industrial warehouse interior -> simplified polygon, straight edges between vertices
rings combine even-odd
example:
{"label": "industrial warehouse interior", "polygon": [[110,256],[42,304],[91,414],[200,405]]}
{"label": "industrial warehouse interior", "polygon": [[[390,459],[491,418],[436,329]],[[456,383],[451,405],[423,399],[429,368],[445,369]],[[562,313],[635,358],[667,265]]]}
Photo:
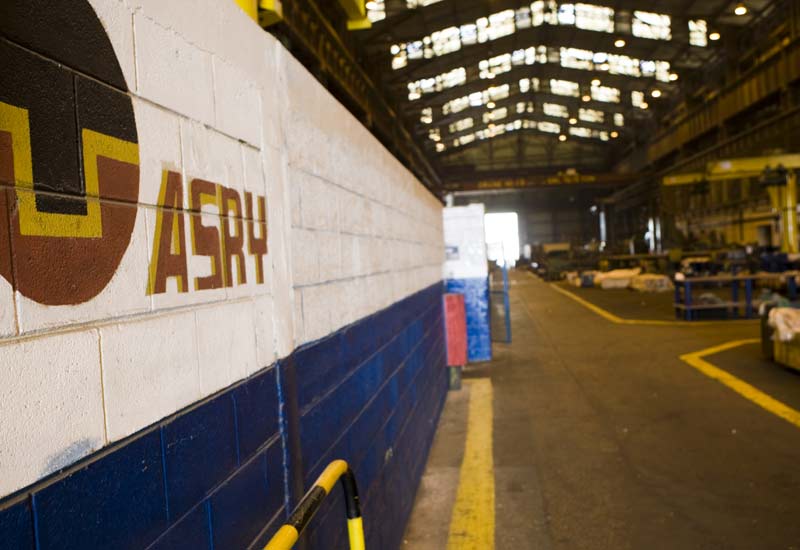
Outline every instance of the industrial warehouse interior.
{"label": "industrial warehouse interior", "polygon": [[800,549],[800,0],[3,0],[0,22],[0,550],[350,550]]}

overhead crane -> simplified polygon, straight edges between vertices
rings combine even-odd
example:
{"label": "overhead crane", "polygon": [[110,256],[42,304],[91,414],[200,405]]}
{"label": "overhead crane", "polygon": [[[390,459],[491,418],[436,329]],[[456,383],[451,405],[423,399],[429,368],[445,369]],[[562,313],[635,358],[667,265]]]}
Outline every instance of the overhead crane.
{"label": "overhead crane", "polygon": [[777,155],[719,160],[708,163],[704,172],[696,172],[672,175],[663,177],[663,186],[676,186],[701,184],[706,182],[713,183],[752,178],[759,178],[759,182],[767,188],[773,210],[780,213],[781,252],[796,253],[800,251],[798,244],[797,185],[797,172],[800,168],[800,154]]}

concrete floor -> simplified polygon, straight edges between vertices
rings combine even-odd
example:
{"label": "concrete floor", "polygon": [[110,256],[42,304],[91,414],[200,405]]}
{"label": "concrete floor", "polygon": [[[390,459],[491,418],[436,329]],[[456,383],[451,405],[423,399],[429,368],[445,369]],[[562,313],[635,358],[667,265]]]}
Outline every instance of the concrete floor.
{"label": "concrete floor", "polygon": [[[800,430],[683,362],[678,356],[731,341],[758,337],[758,325],[749,321],[689,326],[645,326],[613,324],[524,272],[512,277],[513,344],[495,344],[493,362],[469,368],[468,377],[490,377],[494,388],[495,541],[497,549],[787,549],[800,547]],[[406,547],[416,550],[447,549],[448,528],[457,488],[465,430],[469,390],[450,394],[406,536]],[[750,344],[705,358],[794,408],[800,408],[800,376],[759,359],[758,346]]]}

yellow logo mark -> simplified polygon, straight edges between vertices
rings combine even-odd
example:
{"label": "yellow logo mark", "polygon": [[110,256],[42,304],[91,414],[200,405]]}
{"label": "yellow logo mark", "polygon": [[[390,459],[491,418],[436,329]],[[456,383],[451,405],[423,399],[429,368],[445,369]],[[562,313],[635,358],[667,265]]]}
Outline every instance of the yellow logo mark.
{"label": "yellow logo mark", "polygon": [[14,176],[19,209],[20,233],[25,236],[59,237],[72,238],[102,238],[102,226],[97,159],[99,156],[136,165],[139,161],[137,144],[122,140],[87,129],[82,130],[83,157],[87,214],[81,215],[42,212],[37,209],[34,188],[29,119],[28,110],[0,102],[0,130],[11,133],[14,164]]}

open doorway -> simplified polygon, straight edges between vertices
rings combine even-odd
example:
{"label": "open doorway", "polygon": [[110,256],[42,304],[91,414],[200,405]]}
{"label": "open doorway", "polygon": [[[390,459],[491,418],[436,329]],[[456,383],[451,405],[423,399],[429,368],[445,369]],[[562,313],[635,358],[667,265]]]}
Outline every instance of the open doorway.
{"label": "open doorway", "polygon": [[491,213],[485,215],[485,233],[489,260],[502,266],[504,260],[509,267],[513,267],[520,256],[518,217],[514,211],[505,213]]}

